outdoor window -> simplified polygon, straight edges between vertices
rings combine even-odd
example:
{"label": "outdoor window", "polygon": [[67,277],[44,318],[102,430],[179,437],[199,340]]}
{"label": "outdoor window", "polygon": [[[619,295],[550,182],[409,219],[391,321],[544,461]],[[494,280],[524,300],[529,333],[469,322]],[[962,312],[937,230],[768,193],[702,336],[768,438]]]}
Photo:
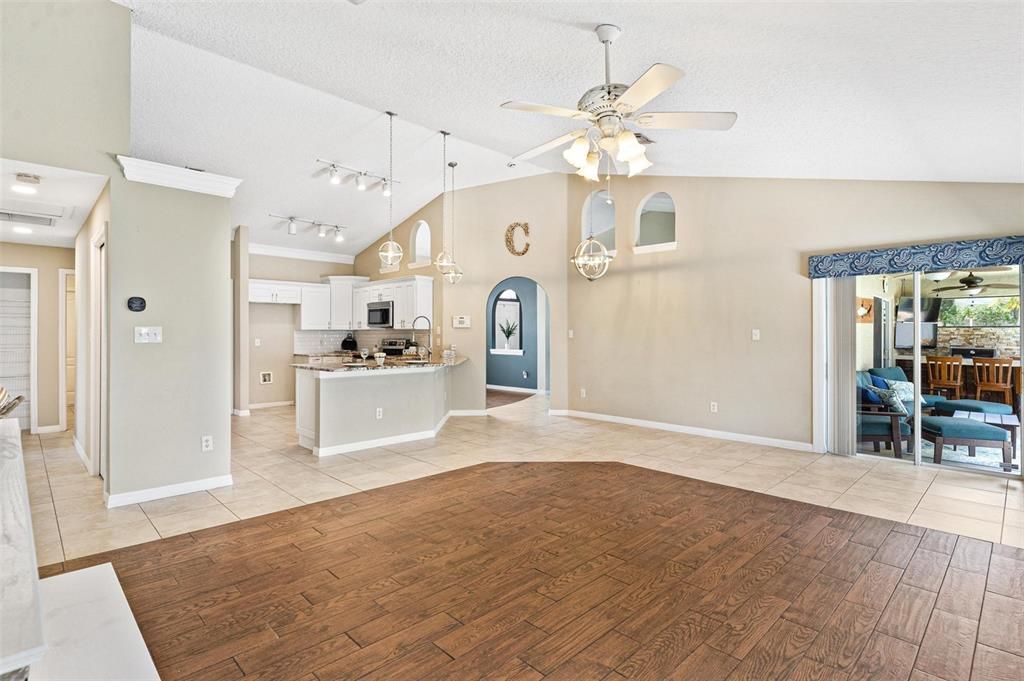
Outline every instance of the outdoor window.
{"label": "outdoor window", "polygon": [[591,235],[610,251],[615,251],[615,207],[614,200],[606,190],[599,190],[592,193],[584,202],[581,224],[581,238],[585,239]]}
{"label": "outdoor window", "polygon": [[946,327],[1015,327],[1019,326],[1020,298],[1016,296],[1011,297],[961,298],[942,300],[939,312],[939,322]]}
{"label": "outdoor window", "polygon": [[418,267],[423,266],[430,265],[432,261],[431,248],[431,239],[430,228],[427,222],[420,220],[413,228],[410,248],[412,255],[409,265]]}
{"label": "outdoor window", "polygon": [[522,322],[522,308],[520,299],[514,290],[506,289],[497,296],[494,305],[493,319],[494,349],[498,351],[507,351],[521,354],[523,349],[521,340]]}
{"label": "outdoor window", "polygon": [[636,247],[637,252],[667,250],[674,248],[676,244],[675,223],[676,219],[674,202],[670,195],[664,192],[657,192],[649,197],[642,203],[637,220]]}

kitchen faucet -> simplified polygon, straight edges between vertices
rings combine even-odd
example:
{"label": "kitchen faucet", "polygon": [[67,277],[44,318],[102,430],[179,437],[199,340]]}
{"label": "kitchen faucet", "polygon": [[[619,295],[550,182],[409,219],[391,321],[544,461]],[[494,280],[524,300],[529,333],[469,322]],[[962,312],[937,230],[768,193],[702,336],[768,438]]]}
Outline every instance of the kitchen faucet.
{"label": "kitchen faucet", "polygon": [[412,320],[412,325],[413,339],[415,342],[415,334],[416,330],[415,325],[420,318],[425,319],[428,323],[428,342],[427,351],[428,361],[432,356],[432,322],[428,316],[420,315]]}

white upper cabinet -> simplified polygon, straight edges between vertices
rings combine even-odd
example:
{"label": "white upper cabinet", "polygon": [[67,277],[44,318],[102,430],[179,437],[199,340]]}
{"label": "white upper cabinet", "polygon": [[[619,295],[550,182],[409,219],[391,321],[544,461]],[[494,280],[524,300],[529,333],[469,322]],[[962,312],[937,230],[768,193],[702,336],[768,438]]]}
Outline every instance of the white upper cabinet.
{"label": "white upper cabinet", "polygon": [[364,329],[368,328],[368,315],[367,308],[370,297],[370,292],[364,288],[355,288],[353,292],[353,323],[354,329]]}
{"label": "white upper cabinet", "polygon": [[271,303],[300,305],[302,297],[302,283],[282,281],[251,279],[249,283],[249,303]]}
{"label": "white upper cabinet", "polygon": [[[371,300],[378,300],[377,295],[381,295],[380,300],[393,300],[393,325],[395,329],[412,329],[414,320],[419,316],[424,316],[433,320],[432,300],[433,282],[432,278],[423,276],[413,277],[391,280],[388,285],[384,286],[384,290],[378,293],[372,290],[378,287],[370,284],[366,287],[371,291]],[[426,329],[427,325],[421,321],[420,327]]]}
{"label": "white upper cabinet", "polygon": [[299,308],[299,330],[325,330],[333,328],[331,322],[331,286],[323,284],[311,284],[301,286],[301,302]]}
{"label": "white upper cabinet", "polygon": [[[357,326],[358,318],[354,302],[355,286],[367,282],[368,277],[348,276],[330,276],[323,279],[324,283],[329,285],[331,297],[330,324],[330,329],[347,330],[353,330],[359,328],[366,328]],[[365,317],[365,304],[362,309]]]}

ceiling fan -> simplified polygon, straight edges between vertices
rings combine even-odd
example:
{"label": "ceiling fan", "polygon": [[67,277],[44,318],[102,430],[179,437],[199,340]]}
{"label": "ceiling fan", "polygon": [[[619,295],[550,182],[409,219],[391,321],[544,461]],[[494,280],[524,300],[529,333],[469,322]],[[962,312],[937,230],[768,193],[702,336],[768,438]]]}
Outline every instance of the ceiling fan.
{"label": "ceiling fan", "polygon": [[610,47],[623,31],[617,26],[603,23],[594,29],[605,51],[605,83],[588,89],[580,99],[575,109],[518,101],[507,101],[500,106],[507,109],[547,114],[590,123],[589,127],[579,129],[540,145],[513,158],[517,161],[529,159],[571,142],[571,146],[563,152],[563,157],[579,170],[577,174],[591,181],[599,181],[598,169],[603,151],[620,163],[627,163],[630,177],[650,167],[644,145],[652,142],[649,138],[628,128],[626,123],[647,129],[684,129],[729,130],[737,120],[735,112],[639,112],[643,106],[675,84],[684,74],[681,69],[657,62],[630,86],[611,82]]}
{"label": "ceiling fan", "polygon": [[982,292],[988,289],[1011,289],[1015,290],[1019,288],[1016,284],[1003,284],[999,283],[985,284],[983,278],[976,275],[971,270],[966,277],[959,279],[959,285],[939,287],[932,290],[936,294],[946,291],[960,291],[972,296]]}

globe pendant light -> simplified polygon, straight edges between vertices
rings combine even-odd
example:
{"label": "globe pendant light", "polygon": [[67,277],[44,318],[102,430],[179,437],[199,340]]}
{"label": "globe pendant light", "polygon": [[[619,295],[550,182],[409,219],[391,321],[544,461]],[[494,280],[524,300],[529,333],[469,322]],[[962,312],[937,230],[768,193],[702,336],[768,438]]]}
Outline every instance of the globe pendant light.
{"label": "globe pendant light", "polygon": [[[400,244],[394,241],[393,226],[393,195],[388,193],[388,223],[391,227],[388,240],[380,246],[378,253],[382,268],[392,269],[399,265],[403,257],[403,250]],[[393,121],[396,114],[388,110],[389,131],[389,157],[387,181],[390,187],[393,176]]]}
{"label": "globe pendant light", "polygon": [[436,257],[435,261],[435,265],[437,269],[442,275],[448,272],[455,264],[453,257],[446,247],[447,225],[446,204],[448,199],[447,194],[447,172],[446,143],[447,137],[450,133],[444,131],[440,131],[442,136],[442,155],[443,159],[442,168],[442,191],[441,195],[442,203],[442,248]]}
{"label": "globe pendant light", "polygon": [[[606,274],[608,270],[613,257],[602,243],[594,238],[593,231],[593,205],[596,199],[596,193],[589,198],[590,226],[590,235],[578,245],[570,261],[575,267],[580,275],[591,281],[598,279]],[[611,190],[610,167],[608,173],[608,195],[610,196]]]}
{"label": "globe pendant light", "polygon": [[456,221],[455,206],[455,169],[458,163],[453,161],[447,164],[451,168],[452,178],[451,203],[451,226],[452,237],[451,252],[452,264],[442,275],[449,284],[457,284],[463,278],[463,272],[461,268],[455,260]]}

